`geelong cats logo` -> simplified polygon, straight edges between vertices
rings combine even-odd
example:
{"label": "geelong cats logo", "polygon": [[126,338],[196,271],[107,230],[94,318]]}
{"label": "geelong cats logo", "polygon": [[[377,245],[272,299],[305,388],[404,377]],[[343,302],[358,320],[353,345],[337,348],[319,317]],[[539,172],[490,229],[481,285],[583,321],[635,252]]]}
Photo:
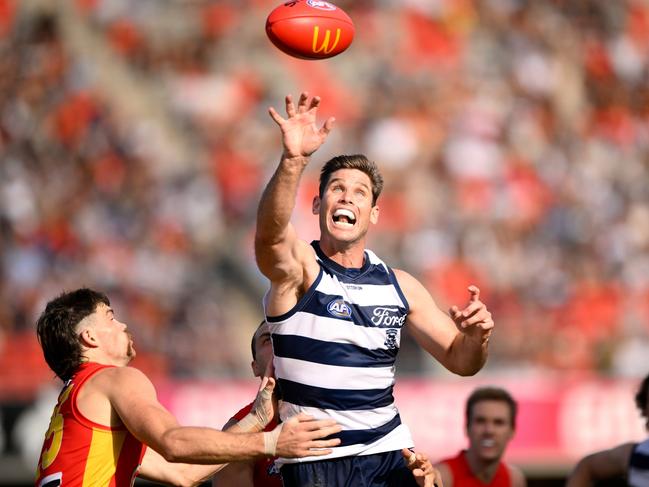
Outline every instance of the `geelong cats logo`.
{"label": "geelong cats logo", "polygon": [[392,350],[398,348],[397,341],[397,330],[395,329],[389,329],[387,330],[386,331],[386,338],[384,344],[387,348],[388,349]]}

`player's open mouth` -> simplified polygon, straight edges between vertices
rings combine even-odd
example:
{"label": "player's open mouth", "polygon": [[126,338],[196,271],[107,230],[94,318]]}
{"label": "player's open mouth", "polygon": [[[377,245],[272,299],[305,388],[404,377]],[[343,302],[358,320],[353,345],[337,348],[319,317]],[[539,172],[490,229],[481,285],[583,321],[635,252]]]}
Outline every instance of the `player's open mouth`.
{"label": "player's open mouth", "polygon": [[481,446],[488,448],[494,447],[496,443],[494,439],[484,439],[480,441]]}
{"label": "player's open mouth", "polygon": [[353,212],[349,210],[345,209],[337,209],[333,215],[333,221],[336,226],[344,228],[352,228],[356,222],[356,218]]}

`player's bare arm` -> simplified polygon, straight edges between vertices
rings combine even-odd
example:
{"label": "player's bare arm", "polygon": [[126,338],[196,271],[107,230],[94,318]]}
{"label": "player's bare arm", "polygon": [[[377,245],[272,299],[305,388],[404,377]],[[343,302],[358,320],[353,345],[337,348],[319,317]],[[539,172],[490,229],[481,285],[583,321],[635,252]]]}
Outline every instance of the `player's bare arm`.
{"label": "player's bare arm", "polygon": [[487,359],[488,340],[494,325],[491,314],[479,297],[479,289],[473,285],[469,287],[469,302],[463,309],[453,306],[450,311],[450,316],[438,307],[430,294],[420,282],[408,273],[395,269],[395,274],[410,306],[410,311],[407,321],[409,331],[421,346],[451,372],[464,376],[473,375],[481,369]]}
{"label": "player's bare arm", "polygon": [[[146,479],[182,486],[195,486],[208,479],[227,466],[230,473],[239,470],[236,477],[230,478],[233,482],[234,478],[240,483],[232,482],[224,485],[252,485],[252,478],[251,473],[243,468],[251,462],[236,462],[232,464],[200,465],[168,462],[154,450],[148,447],[139,472],[139,476]],[[262,379],[259,390],[249,414],[239,421],[231,420],[222,429],[231,433],[248,433],[262,431],[274,417],[277,411],[276,399],[272,397],[275,384],[275,379],[267,376]],[[247,475],[250,481],[244,482],[247,478],[241,475]]]}
{"label": "player's bare arm", "polygon": [[147,448],[140,468],[138,471],[138,478],[176,486],[191,487],[197,486],[208,479],[228,464],[204,465],[200,465],[180,463],[171,463],[164,459],[161,455],[151,448]]}
{"label": "player's bare arm", "polygon": [[590,487],[597,484],[598,482],[625,476],[628,468],[634,443],[627,443],[611,449],[598,452],[589,455],[581,459],[571,473],[566,483],[566,487]]}
{"label": "player's bare arm", "polygon": [[299,239],[290,221],[294,208],[299,181],[312,153],[316,151],[326,139],[332,127],[334,119],[330,117],[319,129],[316,125],[316,116],[320,101],[319,97],[309,97],[307,93],[302,93],[296,106],[289,94],[286,98],[286,118],[282,117],[274,108],[269,108],[270,115],[280,128],[282,135],[283,151],[280,163],[262,195],[258,210],[255,243],[256,258],[260,270],[271,282],[271,305],[267,311],[272,314],[281,314],[293,306],[317,274],[317,266],[313,251],[307,243]]}
{"label": "player's bare arm", "polygon": [[154,388],[150,381],[142,372],[130,367],[120,367],[102,372],[104,390],[114,409],[128,429],[140,440],[161,454],[167,461],[203,464],[213,464],[248,459],[264,455],[303,456],[327,454],[329,448],[338,444],[339,440],[320,440],[325,437],[340,431],[340,427],[330,420],[315,421],[307,415],[300,415],[290,419],[269,433],[238,434],[198,427],[181,427],[173,416],[158,402]]}
{"label": "player's bare arm", "polygon": [[[247,461],[242,461],[232,462],[228,464],[215,475],[212,479],[212,487],[228,486],[247,487],[254,487],[253,477],[254,465],[254,461],[249,460]],[[223,430],[227,430],[232,426],[237,424],[237,420],[232,418],[223,426]]]}

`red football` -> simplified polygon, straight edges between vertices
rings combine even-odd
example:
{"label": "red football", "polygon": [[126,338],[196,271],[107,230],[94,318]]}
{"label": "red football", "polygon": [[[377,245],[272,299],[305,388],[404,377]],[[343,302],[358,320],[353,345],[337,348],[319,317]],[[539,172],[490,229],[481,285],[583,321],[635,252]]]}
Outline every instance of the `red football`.
{"label": "red football", "polygon": [[349,47],[353,39],[355,30],[352,20],[344,11],[327,1],[313,0],[296,0],[285,2],[276,8],[269,14],[266,24],[266,32],[269,38],[275,46],[284,52],[292,56],[303,59],[322,59],[331,57],[341,53]]}

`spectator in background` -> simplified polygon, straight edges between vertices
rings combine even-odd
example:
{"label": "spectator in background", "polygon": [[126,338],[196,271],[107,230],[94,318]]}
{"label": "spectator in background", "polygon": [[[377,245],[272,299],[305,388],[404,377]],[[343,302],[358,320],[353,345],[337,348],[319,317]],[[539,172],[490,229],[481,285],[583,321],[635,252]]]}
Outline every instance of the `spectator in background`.
{"label": "spectator in background", "polygon": [[116,320],[106,295],[85,288],[63,294],[48,303],[38,320],[37,332],[47,364],[65,383],[54,410],[37,468],[36,486],[81,485],[87,478],[101,485],[131,485],[136,475],[146,479],[178,485],[196,485],[222,467],[219,463],[265,455],[286,454],[291,456],[324,455],[332,451],[327,448],[339,444],[338,439],[320,440],[341,430],[333,421],[314,421],[306,415],[291,419],[269,432],[259,433],[276,413],[271,397],[275,379],[265,378],[251,413],[231,427],[230,433],[207,428],[181,427],[175,418],[158,402],[155,389],[149,379],[140,371],[127,365],[136,355],[132,339],[126,325]]}
{"label": "spectator in background", "polygon": [[443,460],[435,465],[441,474],[445,487],[526,487],[526,480],[521,470],[502,461],[507,445],[515,433],[517,404],[510,394],[502,388],[484,387],[473,391],[466,402],[466,431],[469,441],[469,449],[461,451],[457,456]]}
{"label": "spectator in background", "polygon": [[[587,487],[596,485],[600,482],[605,482],[608,486],[611,482],[626,480],[626,485],[633,487],[646,487],[649,483],[649,438],[639,443],[628,442],[609,449],[587,455],[578,462],[568,479],[566,487]],[[649,429],[649,374],[643,380],[635,396],[635,403],[641,414],[647,421],[647,429]]]}

